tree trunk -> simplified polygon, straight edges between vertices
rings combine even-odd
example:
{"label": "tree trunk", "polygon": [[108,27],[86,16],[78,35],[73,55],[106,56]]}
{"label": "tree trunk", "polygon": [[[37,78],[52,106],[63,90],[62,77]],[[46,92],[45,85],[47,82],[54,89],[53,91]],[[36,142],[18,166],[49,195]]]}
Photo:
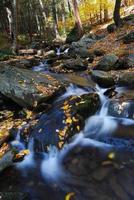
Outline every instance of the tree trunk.
{"label": "tree trunk", "polygon": [[14,54],[16,54],[18,50],[18,43],[17,39],[18,35],[18,0],[13,0],[13,18],[12,22],[13,32],[13,44],[12,49]]}
{"label": "tree trunk", "polygon": [[59,37],[58,26],[57,13],[56,8],[56,4],[55,0],[52,0],[52,9],[53,19],[54,23],[53,21],[54,25],[53,23],[54,27],[55,37],[58,38]]}
{"label": "tree trunk", "polygon": [[121,23],[120,12],[121,0],[116,0],[115,5],[114,12],[114,16],[113,16],[115,24],[117,27],[120,27]]}
{"label": "tree trunk", "polygon": [[73,9],[75,20],[75,26],[77,27],[78,31],[78,36],[81,37],[82,36],[84,31],[83,30],[82,24],[79,13],[78,7],[77,0],[72,0],[73,5]]}

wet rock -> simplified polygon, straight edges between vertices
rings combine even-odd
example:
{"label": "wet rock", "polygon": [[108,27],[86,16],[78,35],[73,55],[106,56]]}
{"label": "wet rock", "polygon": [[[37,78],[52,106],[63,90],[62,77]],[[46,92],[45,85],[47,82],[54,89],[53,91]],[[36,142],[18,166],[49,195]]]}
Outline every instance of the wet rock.
{"label": "wet rock", "polygon": [[115,84],[114,80],[112,76],[106,72],[98,70],[93,70],[92,73],[92,75],[91,75],[93,79],[96,83],[102,87],[106,87],[104,88],[110,87],[114,85],[115,85]]}
{"label": "wet rock", "polygon": [[9,191],[11,192],[0,192],[0,194],[1,200],[29,200],[29,198],[27,194],[26,193],[18,192],[13,192]]}
{"label": "wet rock", "polygon": [[117,88],[114,86],[112,87],[107,89],[104,93],[104,95],[110,98],[111,98],[118,94],[118,92],[114,90]]}
{"label": "wet rock", "polygon": [[126,86],[132,88],[134,88],[134,72],[132,71],[133,72],[129,72],[121,73],[121,74],[118,80],[118,84],[121,86]]}
{"label": "wet rock", "polygon": [[60,148],[76,133],[77,133],[83,128],[85,123],[85,119],[93,114],[98,110],[100,103],[99,97],[97,94],[89,93],[90,94],[86,94],[79,96],[72,96],[63,101],[58,103],[51,108],[47,113],[47,115],[42,115],[39,121],[35,127],[33,127],[33,131],[31,133],[35,141],[35,149],[39,151],[47,150],[47,146],[52,145],[58,146]]}
{"label": "wet rock", "polygon": [[134,119],[134,101],[132,100],[125,101],[125,100],[124,98],[124,102],[122,98],[122,100],[114,100],[110,101],[109,107],[108,110],[108,114],[116,117],[127,118],[129,118]]}
{"label": "wet rock", "polygon": [[116,27],[117,28],[115,24],[111,24],[109,25],[108,25],[107,29],[108,33],[112,33],[116,31]]}
{"label": "wet rock", "polygon": [[[123,183],[118,181],[125,176],[127,182],[132,179],[133,171],[132,173],[133,163],[132,166],[129,162],[130,157],[134,158],[134,154],[128,154],[124,152],[113,151],[116,158],[110,159],[109,156],[112,152],[109,148],[93,146],[89,141],[88,145],[83,146],[80,144],[73,147],[67,154],[63,161],[64,166],[65,170],[69,171],[73,178],[71,180],[69,185],[69,181],[65,180],[71,188],[73,187],[73,192],[77,188],[83,188],[82,191],[83,195],[83,199],[93,199],[97,200],[98,198],[102,200],[112,200],[114,195],[114,200],[122,199],[126,200],[131,198],[132,192],[128,191],[128,187]],[[133,186],[133,182],[130,183],[131,187]],[[129,168],[131,173],[128,175]],[[74,185],[71,187],[71,183]],[[95,194],[97,190],[97,195]],[[112,192],[111,190],[112,187]],[[86,198],[85,196],[86,193]]]}
{"label": "wet rock", "polygon": [[90,87],[92,91],[93,89],[94,91],[94,89],[96,85],[94,82],[94,80],[93,82],[89,76],[87,77],[80,76],[79,74],[65,74],[64,77],[62,76],[59,77],[61,80],[63,77],[63,81],[66,81],[68,83],[72,83],[81,87]]}
{"label": "wet rock", "polygon": [[6,168],[12,165],[13,165],[13,159],[15,154],[12,148],[7,144],[3,144],[1,148],[0,149],[0,172],[4,170]]}
{"label": "wet rock", "polygon": [[116,69],[116,65],[118,61],[118,57],[117,56],[113,54],[108,54],[110,55],[105,55],[97,65],[94,69],[97,70],[109,71],[113,69]]}
{"label": "wet rock", "polygon": [[0,68],[0,90],[2,94],[11,99],[15,102],[21,106],[28,107],[36,107],[40,102],[48,100],[50,98],[58,93],[62,87],[60,83],[56,79],[51,76],[46,74],[42,74],[28,70],[9,66],[4,66]]}
{"label": "wet rock", "polygon": [[134,31],[131,31],[131,32],[127,34],[127,35],[123,37],[123,42],[126,44],[130,44],[128,43],[134,42]]}
{"label": "wet rock", "polygon": [[84,63],[82,59],[78,58],[74,59],[68,59],[63,61],[63,68],[65,68],[69,70],[73,70],[80,71],[78,70],[82,71],[80,70],[86,70],[87,68],[87,67]]}

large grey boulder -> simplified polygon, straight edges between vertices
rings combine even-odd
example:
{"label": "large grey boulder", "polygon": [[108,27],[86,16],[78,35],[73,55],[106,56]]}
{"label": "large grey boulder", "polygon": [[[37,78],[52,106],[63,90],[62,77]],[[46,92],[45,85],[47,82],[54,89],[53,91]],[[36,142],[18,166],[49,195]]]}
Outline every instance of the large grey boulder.
{"label": "large grey boulder", "polygon": [[0,92],[5,96],[11,99],[18,104],[25,107],[35,107],[40,103],[47,100],[58,93],[62,87],[59,81],[51,75],[43,74],[25,69],[18,68],[9,66],[2,66],[4,67],[0,67]]}
{"label": "large grey boulder", "polygon": [[121,74],[118,80],[118,84],[121,86],[127,86],[131,88],[134,88],[134,72],[124,72],[126,73],[121,73]]}
{"label": "large grey boulder", "polygon": [[109,71],[115,69],[116,69],[117,64],[118,60],[118,57],[116,55],[112,54],[107,54],[109,55],[105,55],[100,61],[94,69],[97,70]]}
{"label": "large grey boulder", "polygon": [[107,87],[105,88],[110,87],[115,85],[115,82],[113,78],[109,73],[99,70],[93,70],[91,74],[92,78],[96,83],[102,87]]}
{"label": "large grey boulder", "polygon": [[87,67],[81,58],[72,59],[74,58],[70,59],[68,59],[63,61],[63,68],[65,68],[69,70],[73,70],[77,71],[82,70],[86,70],[87,68]]}

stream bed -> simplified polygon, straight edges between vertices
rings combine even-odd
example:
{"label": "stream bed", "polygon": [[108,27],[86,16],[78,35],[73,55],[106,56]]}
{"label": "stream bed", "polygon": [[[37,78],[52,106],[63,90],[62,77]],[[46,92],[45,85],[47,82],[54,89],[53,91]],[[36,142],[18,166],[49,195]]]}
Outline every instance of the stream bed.
{"label": "stream bed", "polygon": [[[27,146],[21,137],[21,130],[19,130],[15,140],[11,142],[13,146],[15,146],[20,149],[28,148],[30,152],[21,163],[15,163],[15,164],[2,172],[0,179],[0,195],[2,200],[49,200],[98,200],[134,200],[134,194],[133,190],[134,184],[134,169],[134,141],[133,137],[134,127],[134,120],[132,116],[134,115],[134,101],[128,101],[119,109],[119,113],[113,112],[115,107],[110,108],[111,99],[104,95],[107,89],[102,89],[97,84],[93,92],[98,93],[101,105],[95,114],[86,119],[83,129],[73,136],[64,146],[61,150],[56,147],[53,142],[48,146],[47,151],[44,147],[44,138],[48,137],[53,132],[59,129],[58,123],[61,117],[58,106],[69,97],[73,95],[78,96],[91,93],[91,89],[86,87],[78,87],[77,85],[71,84],[66,90],[64,94],[57,98],[48,112],[40,116],[39,122],[31,132],[29,141]],[[42,131],[39,142],[41,147],[36,150],[35,143],[41,129]],[[39,67],[34,67],[33,70],[37,71],[46,72],[47,68],[44,70],[42,62]],[[117,87],[115,90],[119,95],[123,92],[127,91],[127,88],[123,88]],[[71,195],[70,198],[66,198],[67,193]],[[23,126],[29,126],[27,124]]]}

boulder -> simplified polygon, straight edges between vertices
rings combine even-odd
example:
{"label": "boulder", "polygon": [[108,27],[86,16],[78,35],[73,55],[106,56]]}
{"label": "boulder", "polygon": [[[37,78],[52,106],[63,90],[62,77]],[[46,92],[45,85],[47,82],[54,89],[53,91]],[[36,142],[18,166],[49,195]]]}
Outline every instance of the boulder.
{"label": "boulder", "polygon": [[127,35],[123,37],[123,42],[126,44],[130,44],[128,43],[134,42],[134,31],[131,31],[131,32],[127,34]]}
{"label": "boulder", "polygon": [[115,85],[115,82],[112,76],[108,73],[103,71],[97,70],[93,70],[91,75],[93,80],[99,85],[102,87],[106,87],[104,88],[110,87]]}
{"label": "boulder", "polygon": [[84,145],[79,144],[74,146],[66,155],[63,160],[64,169],[71,174],[71,180],[67,179],[67,177],[64,181],[64,185],[66,182],[68,187],[70,186],[70,190],[75,192],[75,196],[77,200],[83,199],[83,200],[87,199],[102,200],[112,200],[114,194],[114,199],[116,200],[120,199],[124,200],[131,199],[131,195],[134,196],[133,189],[133,176],[134,174],[133,169],[133,165],[128,159],[134,159],[134,154],[133,152],[129,154],[127,152],[114,150],[106,147],[104,143],[97,143],[97,141],[90,140],[86,140],[85,143],[82,141]]}
{"label": "boulder", "polygon": [[72,57],[77,57],[78,56],[82,58],[88,58],[93,57],[93,54],[89,53],[88,49],[84,47],[76,48],[71,47],[69,50],[69,55]]}
{"label": "boulder", "polygon": [[82,36],[81,34],[79,37],[78,30],[78,29],[76,25],[75,25],[68,35],[67,34],[66,43],[71,43],[79,40]]}
{"label": "boulder", "polygon": [[115,69],[116,69],[116,65],[118,62],[118,57],[116,55],[112,54],[107,54],[109,55],[105,55],[99,62],[95,67],[94,69],[97,70],[109,71]]}
{"label": "boulder", "polygon": [[79,41],[75,42],[73,42],[71,46],[74,48],[86,48],[86,49],[90,47],[92,47],[90,46],[96,42],[96,36],[91,34],[87,35],[84,35]]}
{"label": "boulder", "polygon": [[38,151],[43,151],[43,147],[46,150],[49,145],[54,145],[60,148],[66,143],[70,140],[71,137],[82,130],[85,124],[85,119],[94,114],[98,109],[100,105],[100,102],[98,94],[92,93],[88,93],[90,94],[86,94],[79,96],[71,96],[66,99],[56,103],[57,104],[53,105],[53,108],[48,111],[47,114],[43,114],[39,120],[35,127],[32,128],[31,134],[34,139],[35,149]]}
{"label": "boulder", "polygon": [[15,102],[21,106],[28,107],[35,107],[41,102],[46,101],[59,92],[62,87],[62,85],[54,78],[51,75],[43,74],[25,69],[18,68],[4,65],[6,66],[0,67],[0,92],[7,97],[11,99]]}
{"label": "boulder", "polygon": [[123,86],[128,86],[126,87],[134,88],[134,72],[133,71],[131,72],[127,72],[121,73],[121,74],[118,79],[118,85]]}
{"label": "boulder", "polygon": [[69,70],[73,70],[77,71],[86,70],[87,68],[87,67],[81,58],[72,59],[74,58],[71,59],[63,60],[63,68],[65,68]]}
{"label": "boulder", "polygon": [[[134,67],[134,53],[130,53],[130,55],[129,53],[127,57],[126,55],[125,61],[125,65],[129,68],[130,67]],[[134,52],[134,48],[132,51]]]}

